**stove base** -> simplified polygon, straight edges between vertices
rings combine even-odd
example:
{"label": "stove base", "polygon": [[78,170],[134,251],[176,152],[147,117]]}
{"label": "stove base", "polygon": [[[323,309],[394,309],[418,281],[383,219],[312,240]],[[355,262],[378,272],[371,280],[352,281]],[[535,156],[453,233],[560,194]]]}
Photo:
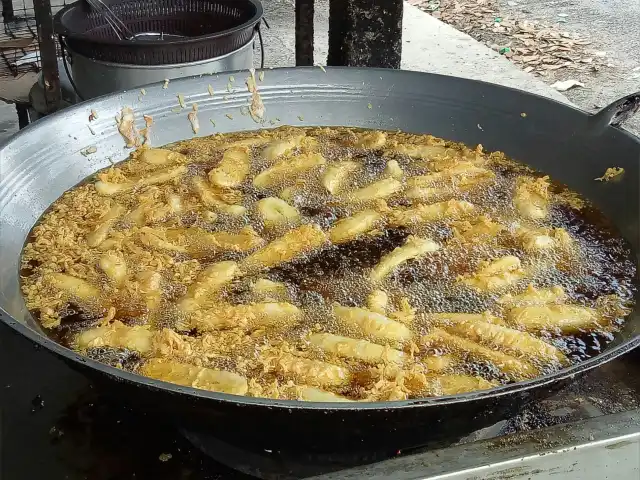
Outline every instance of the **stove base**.
{"label": "stove base", "polygon": [[181,433],[197,448],[214,460],[232,469],[255,478],[266,480],[297,480],[314,476],[326,474],[386,460],[393,458],[400,454],[399,450],[388,449],[379,451],[357,452],[309,453],[253,448],[244,448],[221,440],[210,434],[180,428]]}

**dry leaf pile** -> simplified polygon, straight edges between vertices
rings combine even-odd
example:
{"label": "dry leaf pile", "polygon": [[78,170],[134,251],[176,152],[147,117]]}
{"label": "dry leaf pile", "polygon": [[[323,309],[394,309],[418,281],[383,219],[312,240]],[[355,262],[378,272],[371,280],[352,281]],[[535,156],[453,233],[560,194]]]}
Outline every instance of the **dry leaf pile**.
{"label": "dry leaf pile", "polygon": [[563,74],[594,73],[605,64],[605,52],[594,51],[588,48],[590,42],[557,26],[502,16],[497,1],[493,0],[410,0],[414,5],[493,48],[518,65],[525,71],[544,77],[554,76],[550,73],[561,69]]}

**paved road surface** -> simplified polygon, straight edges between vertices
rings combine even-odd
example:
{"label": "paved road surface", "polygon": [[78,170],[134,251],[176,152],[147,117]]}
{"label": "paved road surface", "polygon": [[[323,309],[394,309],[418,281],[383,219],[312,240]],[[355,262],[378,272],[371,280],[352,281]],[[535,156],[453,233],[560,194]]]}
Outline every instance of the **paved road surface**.
{"label": "paved road surface", "polygon": [[[595,74],[585,73],[580,80],[587,85],[585,89],[576,88],[565,93],[572,101],[588,110],[594,110],[619,97],[640,91],[640,0],[515,0],[518,6],[508,6],[514,1],[500,0],[501,7],[506,11],[525,18],[556,24],[559,20],[567,20],[559,24],[568,30],[573,31],[594,42],[592,49],[606,51],[612,67],[605,67]],[[628,123],[627,127],[640,136],[640,113]],[[557,14],[567,14],[562,17]]]}

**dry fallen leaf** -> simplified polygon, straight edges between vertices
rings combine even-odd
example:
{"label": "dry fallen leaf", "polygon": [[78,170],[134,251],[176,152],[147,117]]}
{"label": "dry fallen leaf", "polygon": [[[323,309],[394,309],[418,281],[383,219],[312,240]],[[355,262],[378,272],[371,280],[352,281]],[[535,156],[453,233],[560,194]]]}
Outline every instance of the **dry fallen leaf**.
{"label": "dry fallen leaf", "polygon": [[[504,15],[497,0],[437,0],[437,7],[433,9],[435,0],[415,1],[417,6],[428,13],[483,42],[528,72],[548,78],[550,83],[555,81],[553,71],[588,72],[597,71],[600,56],[586,49],[590,42],[581,38],[577,34],[561,30],[559,25],[549,25],[536,21],[532,21]],[[558,15],[562,21],[570,14],[563,14]],[[506,2],[510,6],[516,6],[518,2]],[[513,12],[515,16],[521,13]]]}

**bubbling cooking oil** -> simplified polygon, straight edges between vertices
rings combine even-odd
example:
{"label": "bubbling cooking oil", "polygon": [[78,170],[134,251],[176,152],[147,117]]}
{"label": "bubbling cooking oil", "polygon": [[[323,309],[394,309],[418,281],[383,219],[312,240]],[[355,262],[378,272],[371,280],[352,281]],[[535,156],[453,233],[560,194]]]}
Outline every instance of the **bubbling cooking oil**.
{"label": "bubbling cooking oil", "polygon": [[[461,392],[433,389],[434,382],[463,377],[486,381],[481,388],[515,381],[490,354],[477,355],[476,345],[533,365],[539,375],[560,368],[543,358],[527,355],[491,339],[475,339],[470,352],[445,340],[436,345],[422,342],[423,335],[450,325],[434,322],[433,313],[491,314],[503,325],[553,345],[573,363],[601,353],[623,323],[622,314],[571,333],[554,328],[526,332],[527,326],[512,324],[501,297],[523,294],[529,285],[541,289],[561,287],[567,296],[561,303],[597,309],[605,297],[614,298],[621,312],[633,304],[635,267],[625,242],[603,216],[585,201],[565,201],[580,198],[558,183],[551,183],[546,198],[548,213],[541,218],[525,218],[514,204],[514,195],[522,178],[541,178],[541,174],[503,157],[424,135],[384,132],[385,140],[371,147],[362,139],[376,132],[338,127],[318,129],[292,128],[190,139],[164,148],[186,155],[186,173],[176,181],[141,186],[107,198],[96,191],[93,178],[68,192],[50,208],[30,234],[23,256],[23,289],[28,306],[54,339],[101,361],[139,372],[151,357],[205,369],[237,373],[249,380],[248,395],[294,398],[309,378],[277,366],[283,354],[341,367],[349,374],[343,383],[313,386],[350,400],[388,400]],[[266,326],[231,325],[206,330],[196,322],[185,328],[185,314],[178,305],[203,268],[223,260],[237,262],[242,272],[220,289],[207,305],[254,305],[260,302],[288,302],[301,310],[296,322],[274,320]],[[366,209],[377,210],[382,218],[376,227],[341,244],[326,242],[287,261],[255,271],[243,271],[244,258],[302,224],[314,224],[327,233],[339,220]],[[218,165],[226,149],[253,138],[260,140],[248,146],[250,169],[245,179],[232,189],[212,189],[224,204],[242,205],[247,213],[235,216],[204,202],[192,186],[194,177],[207,182],[207,174]],[[194,243],[187,249],[151,246],[140,241],[142,229],[216,232],[241,233],[250,227],[263,243],[248,250],[237,248],[217,249]],[[400,341],[377,337],[335,315],[335,305],[369,309],[368,297],[376,290],[384,290],[389,300],[384,316],[411,329],[411,340]],[[384,356],[375,364],[317,348],[308,341],[310,334],[330,333],[405,352],[406,364],[391,367]],[[490,261],[513,255],[522,261],[523,278],[491,291],[473,288],[464,282]],[[474,213],[461,217],[443,217],[399,226],[390,221],[396,212],[444,201],[466,201],[474,205]],[[400,263],[380,282],[371,281],[371,269],[413,237],[434,240],[440,249]],[[530,229],[563,229],[571,240],[571,249],[527,250],[514,232],[524,226]],[[265,188],[255,186],[253,178],[277,164],[311,154],[321,154],[325,163],[304,173],[286,174]],[[134,344],[99,332],[119,321],[126,327],[175,334],[168,344],[153,336],[151,347],[139,352]],[[283,199],[301,215],[294,221],[266,225],[256,208],[257,201],[273,197]],[[392,160],[402,171],[394,175],[400,186],[393,194],[369,201],[355,201],[349,194],[391,176],[387,168]],[[149,175],[152,169],[136,156],[97,176],[103,181],[122,183]],[[53,288],[48,278],[58,272],[84,281],[98,293],[89,300],[76,293]],[[467,162],[491,172],[490,180],[462,188],[449,170]],[[358,164],[338,192],[330,193],[322,182],[328,168],[344,160]],[[499,234],[460,240],[460,221],[476,222],[483,217],[502,226]],[[411,182],[422,175],[442,175],[432,185],[434,199],[415,199],[407,195]],[[86,237],[99,226],[114,204],[123,207],[100,245],[88,246]],[[99,265],[106,251],[122,257],[127,272],[116,284]],[[301,136],[305,139],[275,159],[266,157],[265,149],[274,142]],[[158,274],[157,297],[152,308],[148,289],[138,280],[143,272]],[[427,369],[428,360],[445,354],[455,359],[442,371]],[[275,282],[279,291],[258,294],[253,287],[261,280]],[[180,198],[182,211],[153,216],[168,206],[167,198]],[[132,212],[142,205],[150,205],[146,220],[133,221]],[[80,333],[97,332],[88,345],[78,346]],[[425,146],[423,155],[410,154]],[[183,382],[175,376],[168,381]]]}

